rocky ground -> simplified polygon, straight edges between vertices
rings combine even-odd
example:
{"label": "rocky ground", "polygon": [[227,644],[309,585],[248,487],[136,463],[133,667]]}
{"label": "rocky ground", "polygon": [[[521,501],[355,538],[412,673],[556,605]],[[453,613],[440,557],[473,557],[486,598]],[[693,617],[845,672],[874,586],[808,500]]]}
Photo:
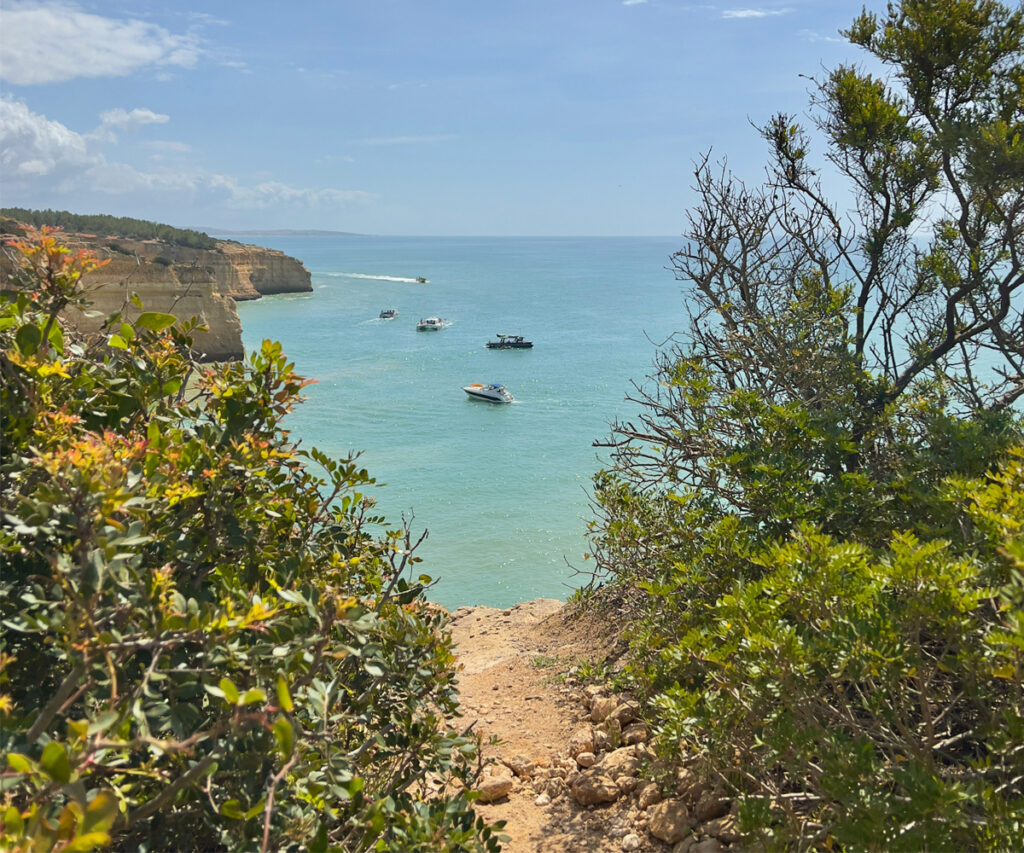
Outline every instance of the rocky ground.
{"label": "rocky ground", "polygon": [[482,736],[487,764],[479,784],[479,810],[489,821],[505,820],[505,853],[548,853],[634,851],[705,853],[740,849],[730,801],[716,795],[687,769],[665,770],[648,747],[646,726],[637,719],[637,703],[601,684],[584,685],[577,676],[580,665],[614,668],[624,648],[608,611],[577,613],[572,606],[541,598],[505,610],[483,607],[461,608],[453,612],[450,626],[461,664],[460,686],[464,715],[461,726],[471,723]]}

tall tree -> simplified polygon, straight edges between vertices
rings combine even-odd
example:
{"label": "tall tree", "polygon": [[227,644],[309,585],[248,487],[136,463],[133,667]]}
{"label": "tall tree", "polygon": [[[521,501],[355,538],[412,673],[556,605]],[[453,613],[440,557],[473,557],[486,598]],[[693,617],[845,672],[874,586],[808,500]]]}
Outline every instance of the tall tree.
{"label": "tall tree", "polygon": [[[812,160],[809,134],[792,116],[777,114],[761,130],[771,152],[765,183],[752,189],[706,157],[695,169],[697,203],[688,216],[687,243],[673,258],[677,277],[686,284],[689,321],[679,344],[660,354],[654,391],[640,391],[643,417],[618,427],[620,470],[639,485],[657,482],[712,495],[722,505],[758,515],[759,499],[778,489],[818,502],[831,489],[847,495],[856,516],[870,510],[859,497],[873,483],[892,485],[894,454],[908,440],[919,450],[922,439],[956,416],[992,421],[1024,395],[1024,88],[1022,12],[990,0],[913,0],[890,7],[884,19],[865,11],[844,34],[879,60],[889,75],[884,78],[844,65],[814,84],[814,122],[827,145],[828,186],[844,185],[835,201]],[[850,518],[834,508],[815,520],[846,531]],[[772,433],[801,451],[781,459]]]}
{"label": "tall tree", "polygon": [[[676,341],[659,353],[651,383],[637,386],[638,418],[615,426],[613,464],[596,477],[592,548],[599,576],[634,592],[632,675],[645,695],[662,758],[688,760],[721,795],[738,798],[744,829],[777,849],[1003,849],[1024,827],[1023,775],[1024,549],[1019,459],[998,475],[1010,446],[1021,439],[1020,403],[1024,387],[1024,9],[989,0],[904,0],[881,16],[864,11],[844,34],[883,69],[882,75],[844,64],[813,83],[810,105],[816,134],[789,115],[775,115],[760,130],[770,152],[764,183],[750,187],[707,156],[695,167],[696,202],[673,267],[686,288],[688,322]],[[824,140],[824,159],[815,162],[811,139]]]}

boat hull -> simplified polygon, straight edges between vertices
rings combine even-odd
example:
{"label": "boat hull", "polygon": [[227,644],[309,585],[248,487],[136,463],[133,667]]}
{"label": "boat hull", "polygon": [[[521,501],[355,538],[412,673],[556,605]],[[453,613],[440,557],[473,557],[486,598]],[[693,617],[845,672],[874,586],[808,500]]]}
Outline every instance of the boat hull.
{"label": "boat hull", "polygon": [[510,403],[514,401],[513,396],[502,386],[487,386],[480,384],[471,385],[463,387],[464,392],[471,398],[493,403]]}
{"label": "boat hull", "polygon": [[533,342],[525,339],[523,335],[517,335],[497,333],[497,340],[491,340],[486,343],[486,348],[497,349],[525,349],[533,347]]}

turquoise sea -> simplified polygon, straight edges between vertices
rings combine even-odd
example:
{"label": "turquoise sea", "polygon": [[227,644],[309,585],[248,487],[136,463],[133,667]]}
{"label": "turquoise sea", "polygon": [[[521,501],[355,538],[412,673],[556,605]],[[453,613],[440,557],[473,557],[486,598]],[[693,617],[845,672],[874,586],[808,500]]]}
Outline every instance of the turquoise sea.
{"label": "turquoise sea", "polygon": [[[245,241],[281,250],[301,260],[312,273],[312,294],[274,296],[239,305],[246,348],[251,351],[265,338],[278,339],[301,375],[317,380],[288,422],[293,436],[334,456],[361,450],[361,462],[383,486],[372,491],[388,519],[411,518],[414,531],[428,530],[419,570],[439,579],[429,596],[448,608],[477,604],[503,607],[539,596],[565,598],[584,580],[576,571],[585,569],[589,482],[604,460],[594,441],[607,439],[610,421],[635,415],[638,407],[624,401],[633,381],[642,382],[651,370],[656,347],[683,326],[683,295],[669,268],[671,253],[681,246],[681,238],[436,238],[246,235]],[[501,406],[470,399],[461,389],[472,382],[504,382],[517,401]],[[484,347],[498,332],[523,335],[534,342],[534,349],[505,352]],[[441,332],[416,332],[416,320],[427,315],[447,318],[450,324]],[[385,306],[399,311],[394,321],[377,319]]]}

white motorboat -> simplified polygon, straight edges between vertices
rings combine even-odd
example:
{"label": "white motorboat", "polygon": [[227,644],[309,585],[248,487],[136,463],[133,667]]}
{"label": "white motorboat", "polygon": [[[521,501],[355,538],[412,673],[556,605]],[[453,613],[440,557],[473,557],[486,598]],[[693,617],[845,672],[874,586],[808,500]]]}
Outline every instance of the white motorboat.
{"label": "white motorboat", "polygon": [[416,326],[417,331],[434,331],[441,330],[447,324],[447,320],[437,317],[428,317],[420,320]]}
{"label": "white motorboat", "polygon": [[489,384],[475,383],[462,388],[471,398],[498,403],[510,403],[514,401],[514,398],[504,385],[495,383]]}

